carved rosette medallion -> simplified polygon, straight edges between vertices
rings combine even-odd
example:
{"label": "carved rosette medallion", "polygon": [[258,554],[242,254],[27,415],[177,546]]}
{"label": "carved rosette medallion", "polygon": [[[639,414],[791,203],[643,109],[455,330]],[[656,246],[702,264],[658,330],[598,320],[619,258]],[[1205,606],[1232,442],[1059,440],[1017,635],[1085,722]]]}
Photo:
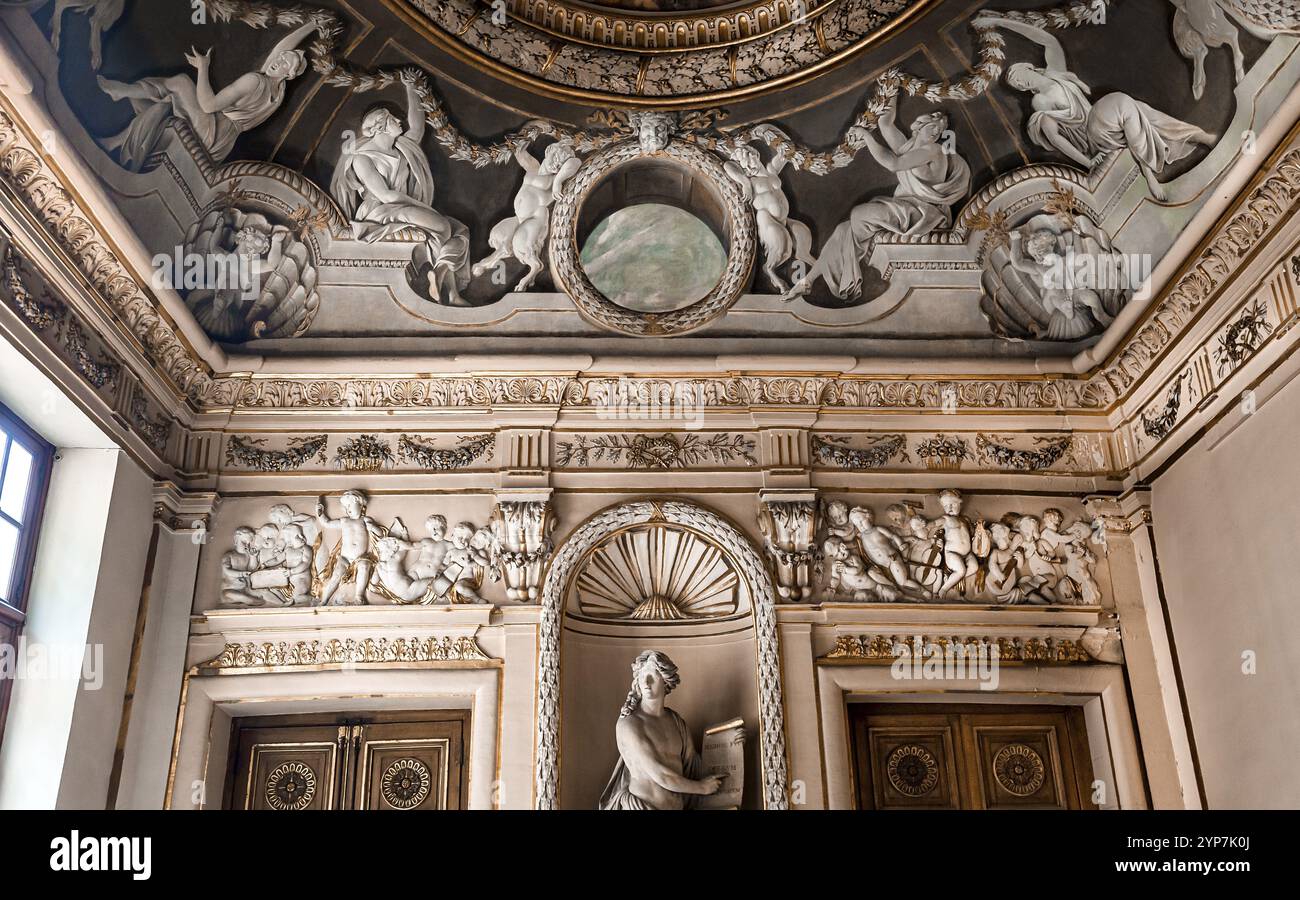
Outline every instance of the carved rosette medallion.
{"label": "carved rosette medallion", "polygon": [[291,811],[302,810],[309,806],[315,796],[317,784],[316,775],[309,766],[299,761],[287,761],[276,767],[269,775],[266,782],[265,798],[271,809],[279,811]]}
{"label": "carved rosette medallion", "polygon": [[429,768],[420,760],[407,757],[393,762],[385,771],[381,780],[381,794],[386,803],[394,809],[412,809],[420,805],[428,797],[431,787],[431,774]]}
{"label": "carved rosette medallion", "polygon": [[1045,765],[1040,755],[1033,749],[1023,744],[1011,744],[1002,748],[995,756],[993,765],[994,775],[999,785],[1011,794],[1022,797],[1033,795],[1042,787],[1045,779]]}
{"label": "carved rosette medallion", "polygon": [[937,761],[929,751],[917,745],[903,745],[890,752],[887,762],[887,775],[892,786],[901,793],[911,797],[920,797],[932,792],[938,783],[939,771]]}

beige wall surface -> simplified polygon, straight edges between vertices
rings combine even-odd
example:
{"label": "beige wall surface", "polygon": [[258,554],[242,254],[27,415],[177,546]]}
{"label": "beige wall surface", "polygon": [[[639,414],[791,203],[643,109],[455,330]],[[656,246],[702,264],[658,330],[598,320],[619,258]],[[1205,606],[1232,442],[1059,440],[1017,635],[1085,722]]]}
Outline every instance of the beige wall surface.
{"label": "beige wall surface", "polygon": [[[1159,564],[1209,808],[1300,808],[1300,771],[1295,764],[1295,748],[1300,742],[1300,682],[1295,675],[1300,666],[1300,583],[1295,574],[1300,555],[1300,385],[1293,381],[1239,422],[1223,421],[1153,483],[1153,514]],[[1252,654],[1256,674],[1247,674]]]}

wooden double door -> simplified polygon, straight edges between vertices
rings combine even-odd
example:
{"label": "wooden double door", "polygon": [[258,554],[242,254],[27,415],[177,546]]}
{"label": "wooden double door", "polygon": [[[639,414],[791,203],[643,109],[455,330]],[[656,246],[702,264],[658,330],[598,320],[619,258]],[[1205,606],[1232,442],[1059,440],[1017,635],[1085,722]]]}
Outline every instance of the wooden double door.
{"label": "wooden double door", "polygon": [[916,704],[849,704],[858,809],[1093,809],[1091,765],[1082,711],[1076,707],[1046,707]]}
{"label": "wooden double door", "polygon": [[463,808],[467,795],[467,768],[464,757],[468,726],[468,711],[432,711],[417,713],[367,714],[319,716],[252,717],[236,720],[232,737],[232,755],[225,801],[225,808],[263,810],[426,810]]}

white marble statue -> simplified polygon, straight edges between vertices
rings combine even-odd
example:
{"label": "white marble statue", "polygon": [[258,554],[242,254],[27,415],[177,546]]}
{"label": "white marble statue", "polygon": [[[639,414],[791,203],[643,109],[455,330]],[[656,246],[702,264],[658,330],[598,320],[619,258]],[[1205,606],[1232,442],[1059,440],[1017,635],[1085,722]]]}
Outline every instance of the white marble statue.
{"label": "white marble statue", "polygon": [[1122,92],[1105,94],[1094,103],[1089,100],[1090,88],[1068,68],[1062,45],[1047,32],[1035,26],[991,13],[980,13],[976,24],[994,25],[1022,35],[1043,47],[1045,63],[1042,67],[1019,61],[1006,69],[1005,81],[1010,87],[1033,94],[1033,112],[1027,126],[1030,139],[1043,148],[1060,152],[1086,169],[1091,169],[1097,155],[1127,148],[1138,165],[1154,198],[1163,201],[1167,193],[1157,177],[1168,165],[1189,155],[1197,144],[1214,145],[1216,137],[1198,127],[1165,114]]}
{"label": "white marble statue", "polygon": [[210,49],[201,53],[192,49],[185,57],[195,70],[194,77],[184,74],[165,77],[148,77],[131,84],[98,77],[100,88],[114,100],[130,100],[136,115],[126,129],[104,142],[107,149],[116,151],[122,166],[137,172],[159,146],[168,120],[174,116],[185,120],[216,163],[225,159],[239,135],[265,122],[283,103],[287,82],[302,74],[308,68],[304,52],[297,48],[306,36],[320,27],[315,19],[291,31],[271,49],[259,70],[246,73],[217,92],[210,82]]}
{"label": "white marble statue", "polygon": [[102,62],[102,44],[103,34],[111,28],[121,16],[124,10],[126,0],[56,0],[54,10],[51,16],[51,45],[56,54],[60,51],[62,20],[65,12],[69,10],[79,13],[87,13],[89,17],[90,35],[90,61],[92,70],[98,70]]}
{"label": "white marble statue", "polygon": [[524,171],[524,180],[514,199],[514,216],[503,220],[492,228],[489,238],[493,253],[474,265],[471,273],[477,277],[508,258],[514,258],[528,267],[528,271],[514,287],[514,291],[528,291],[545,266],[545,253],[550,224],[550,207],[562,194],[566,185],[582,165],[570,140],[558,140],[547,147],[539,164],[524,144],[515,148],[515,158]]}
{"label": "white marble statue", "polygon": [[[779,293],[786,294],[790,287],[777,271],[792,260],[803,264],[805,274],[813,265],[811,232],[806,224],[790,218],[790,206],[780,176],[789,159],[779,153],[765,166],[757,150],[752,145],[742,144],[733,150],[729,161],[724,164],[725,173],[740,185],[746,199],[754,209],[759,240],[764,254],[763,270]],[[770,126],[761,126],[771,131],[777,131]]]}
{"label": "white marble statue", "polygon": [[877,235],[886,234],[917,236],[951,225],[951,207],[969,192],[971,176],[969,166],[945,137],[948,127],[947,116],[938,110],[922,115],[913,122],[910,137],[896,127],[897,98],[895,94],[877,121],[883,144],[864,128],[856,127],[849,130],[848,138],[866,146],[878,163],[898,176],[898,186],[892,196],[874,198],[853,208],[849,220],[838,225],[823,247],[811,271],[790,290],[787,299],[804,295],[818,278],[823,279],[836,297],[857,300],[862,294],[862,267],[870,258]]}
{"label": "white marble statue", "polygon": [[433,209],[434,188],[432,172],[421,143],[427,123],[416,88],[419,72],[405,68],[401,74],[407,102],[406,125],[384,105],[369,110],[360,122],[360,138],[352,131],[344,131],[340,155],[331,183],[331,192],[352,224],[353,235],[357,240],[377,241],[408,228],[417,228],[426,235],[422,258],[426,261],[429,298],[447,305],[467,305],[460,294],[470,278],[468,231],[463,224]]}
{"label": "white marble statue", "polygon": [[724,779],[716,775],[699,776],[700,760],[688,725],[677,712],[666,706],[666,696],[680,684],[677,667],[663,651],[647,650],[640,654],[632,665],[633,677],[631,688],[620,712],[615,733],[620,758],[598,804],[601,810],[688,809],[696,797],[709,796],[717,792]]}

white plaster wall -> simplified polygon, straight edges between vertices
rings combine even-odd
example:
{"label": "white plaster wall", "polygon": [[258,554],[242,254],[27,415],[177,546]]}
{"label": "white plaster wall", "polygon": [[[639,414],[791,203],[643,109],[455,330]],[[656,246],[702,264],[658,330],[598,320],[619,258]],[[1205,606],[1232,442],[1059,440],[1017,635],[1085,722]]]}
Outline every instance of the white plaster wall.
{"label": "white plaster wall", "polygon": [[151,481],[121,451],[106,449],[61,449],[54,467],[37,551],[25,633],[26,642],[62,652],[91,647],[93,679],[83,679],[79,671],[51,671],[47,677],[20,679],[15,685],[5,738],[0,748],[0,808],[103,808],[106,802],[151,522]]}
{"label": "white plaster wall", "polygon": [[198,555],[202,544],[193,539],[203,534],[178,533],[160,524],[159,545],[155,561],[140,660],[140,666],[124,754],[122,776],[114,806],[120,809],[161,809],[163,804],[184,667]]}
{"label": "white plaster wall", "polygon": [[[1226,421],[1189,450],[1154,482],[1152,503],[1158,560],[1209,808],[1300,808],[1300,771],[1295,764],[1295,748],[1300,742],[1300,642],[1300,583],[1295,574],[1300,548],[1300,469],[1295,452],[1300,443],[1300,385],[1292,381],[1242,421]],[[1243,674],[1243,652],[1256,654],[1257,674]]]}

